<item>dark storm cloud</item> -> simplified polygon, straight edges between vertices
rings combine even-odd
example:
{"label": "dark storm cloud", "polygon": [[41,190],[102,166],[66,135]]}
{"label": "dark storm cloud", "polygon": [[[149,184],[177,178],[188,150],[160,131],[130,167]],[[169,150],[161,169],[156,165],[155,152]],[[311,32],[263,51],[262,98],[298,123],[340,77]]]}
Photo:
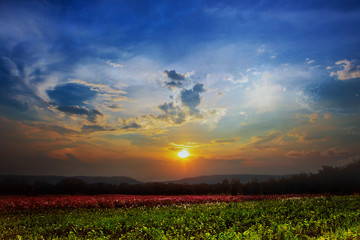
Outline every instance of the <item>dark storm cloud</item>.
{"label": "dark storm cloud", "polygon": [[192,89],[188,90],[187,89],[183,89],[180,94],[181,101],[184,106],[188,107],[191,111],[196,112],[198,112],[197,106],[198,107],[201,101],[200,94],[201,93],[205,91],[204,86],[202,83],[197,83]]}
{"label": "dark storm cloud", "polygon": [[174,70],[166,70],[165,72],[164,70],[164,75],[171,81],[165,82],[166,87],[173,88],[181,88],[183,85],[185,80],[185,76],[182,74],[178,73]]}
{"label": "dark storm cloud", "polygon": [[102,113],[96,109],[88,110],[84,108],[69,106],[59,106],[57,109],[62,112],[69,114],[77,115],[86,116],[89,121],[94,122],[95,122],[97,117],[100,116],[102,116]]}

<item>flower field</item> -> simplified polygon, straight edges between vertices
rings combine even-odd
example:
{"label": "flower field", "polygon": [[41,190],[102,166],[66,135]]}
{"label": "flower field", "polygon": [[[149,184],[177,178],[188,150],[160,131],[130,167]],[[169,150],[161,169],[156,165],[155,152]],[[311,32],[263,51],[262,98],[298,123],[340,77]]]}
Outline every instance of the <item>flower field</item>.
{"label": "flower field", "polygon": [[240,195],[236,196],[224,195],[182,195],[178,196],[140,195],[105,195],[83,196],[85,195],[75,196],[68,195],[52,196],[0,196],[0,210],[30,210],[53,209],[65,209],[88,208],[115,208],[128,207],[149,206],[147,207],[156,206],[191,204],[216,203],[225,202],[223,203],[250,201],[254,201],[267,200],[312,197],[319,195],[256,195],[250,196]]}
{"label": "flower field", "polygon": [[97,196],[36,196],[30,197],[8,196],[0,197],[0,239],[350,239],[360,239],[360,195],[346,196],[278,195],[254,196],[142,196],[120,195],[99,195]]}

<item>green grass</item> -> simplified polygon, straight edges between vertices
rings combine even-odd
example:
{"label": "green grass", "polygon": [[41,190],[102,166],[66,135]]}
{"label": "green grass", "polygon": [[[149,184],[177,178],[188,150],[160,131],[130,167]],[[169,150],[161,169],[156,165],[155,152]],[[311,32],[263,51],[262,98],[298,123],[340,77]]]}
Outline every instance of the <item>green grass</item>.
{"label": "green grass", "polygon": [[92,209],[58,210],[4,212],[0,213],[0,239],[7,239],[155,239],[360,239],[360,196],[344,196],[342,197],[327,197],[249,202],[235,203],[223,203],[154,207],[144,207],[113,209]]}

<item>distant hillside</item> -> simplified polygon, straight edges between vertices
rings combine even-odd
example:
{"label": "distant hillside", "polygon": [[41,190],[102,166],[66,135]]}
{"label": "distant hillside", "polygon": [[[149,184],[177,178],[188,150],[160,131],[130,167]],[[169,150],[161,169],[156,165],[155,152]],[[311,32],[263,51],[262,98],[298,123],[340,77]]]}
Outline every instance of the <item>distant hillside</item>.
{"label": "distant hillside", "polygon": [[250,182],[254,179],[255,179],[256,177],[257,181],[262,182],[267,180],[271,178],[276,179],[278,179],[282,177],[289,177],[293,175],[264,175],[242,174],[236,174],[234,175],[208,175],[196,177],[180,179],[181,180],[172,181],[168,181],[170,182],[184,184],[202,184],[200,183],[213,184],[221,183],[225,180],[228,180],[229,182],[233,179],[239,179],[242,184],[244,184]]}
{"label": "distant hillside", "polygon": [[[290,177],[293,175],[265,175],[243,174],[236,174],[232,175],[210,175],[194,177],[171,181],[165,181],[165,183],[190,184],[202,184],[200,183],[213,184],[221,183],[225,180],[228,180],[230,183],[232,179],[239,179],[242,184],[250,182],[256,178],[260,182],[266,181],[271,178],[276,179],[283,177]],[[29,184],[33,184],[36,182],[45,182],[51,184],[56,184],[68,177],[64,176],[54,176],[50,175],[46,176],[26,175],[0,175],[0,182],[7,181],[21,181],[25,182]],[[123,183],[134,184],[139,184],[144,183],[130,177],[118,176],[107,177],[101,176],[74,176],[74,177],[82,180],[88,184],[99,183],[104,183],[116,185]]]}
{"label": "distant hillside", "polygon": [[[0,181],[12,180],[10,181],[17,180],[27,182],[27,183],[32,184],[36,182],[46,182],[52,184],[56,184],[66,178],[68,177],[63,176],[42,176],[22,175],[0,175]],[[119,176],[108,177],[96,176],[76,176],[74,177],[80,179],[89,184],[96,183],[120,184],[122,183],[135,184],[137,184],[142,183],[134,179],[129,177]]]}
{"label": "distant hillside", "polygon": [[97,183],[102,182],[100,183],[117,184],[123,183],[134,184],[138,184],[143,183],[135,179],[128,177],[121,176],[103,177],[99,176],[95,177],[83,176],[77,176],[75,177],[81,179],[84,181],[89,184],[93,183]]}

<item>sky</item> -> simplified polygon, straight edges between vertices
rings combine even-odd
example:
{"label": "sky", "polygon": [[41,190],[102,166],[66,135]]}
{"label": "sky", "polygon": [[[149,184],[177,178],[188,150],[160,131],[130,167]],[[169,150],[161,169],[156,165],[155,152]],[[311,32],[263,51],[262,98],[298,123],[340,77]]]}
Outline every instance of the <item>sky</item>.
{"label": "sky", "polygon": [[[326,0],[298,1],[272,0],[217,1],[185,0],[177,1],[155,0],[103,1],[15,0],[0,2],[0,174],[58,175],[71,176],[128,176],[143,181],[171,180],[202,175],[221,174],[288,174],[304,172],[315,172],[324,165],[339,166],[360,159],[360,1],[343,1]],[[190,156],[180,159],[178,153],[185,149]]]}

